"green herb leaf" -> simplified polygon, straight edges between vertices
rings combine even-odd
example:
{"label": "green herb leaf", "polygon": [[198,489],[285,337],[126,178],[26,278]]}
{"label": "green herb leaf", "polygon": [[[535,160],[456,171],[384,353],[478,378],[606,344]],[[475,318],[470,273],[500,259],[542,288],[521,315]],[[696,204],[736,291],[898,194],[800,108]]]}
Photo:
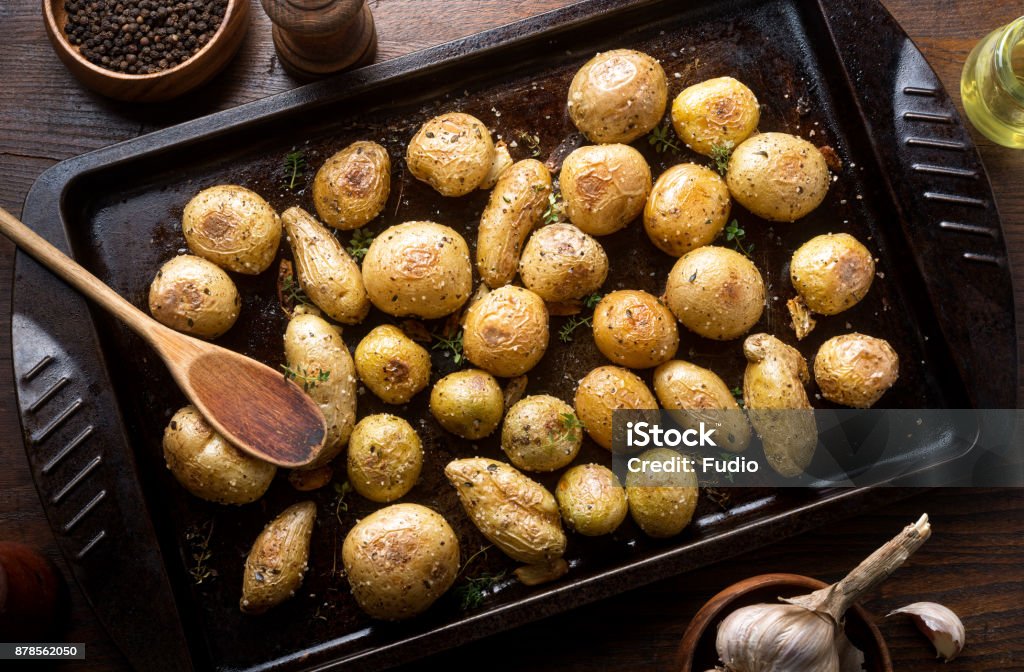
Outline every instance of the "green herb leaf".
{"label": "green herb leaf", "polygon": [[739,226],[738,221],[734,219],[725,229],[725,234],[726,241],[734,242],[734,248],[749,258],[751,257],[754,249],[753,244],[744,244],[746,234],[744,229]]}
{"label": "green herb leaf", "polygon": [[675,135],[670,123],[667,121],[661,125],[656,127],[649,133],[647,137],[649,144],[653,146],[659,154],[671,149],[677,152],[681,151],[680,147],[675,141]]}
{"label": "green herb leaf", "polygon": [[327,382],[330,376],[330,370],[318,370],[314,372],[310,372],[304,367],[299,366],[294,369],[286,365],[282,364],[281,366],[285,379],[293,381],[301,385],[304,391],[308,393],[320,383]]}
{"label": "green herb leaf", "polygon": [[494,586],[501,582],[507,573],[503,570],[495,574],[484,574],[480,576],[467,579],[465,583],[454,591],[459,601],[460,607],[464,612],[478,607],[484,602]]}
{"label": "green herb leaf", "polygon": [[711,149],[712,167],[722,175],[726,174],[730,158],[734,148],[734,143],[728,140],[721,144],[714,144]]}
{"label": "green herb leaf", "polygon": [[363,228],[357,230],[353,233],[346,250],[349,255],[358,263],[362,261],[374,239],[376,234]]}
{"label": "green herb leaf", "polygon": [[306,165],[304,152],[297,150],[286,155],[284,162],[285,179],[287,180],[287,189],[294,190],[297,183],[302,176]]}
{"label": "green herb leaf", "polygon": [[540,145],[540,139],[538,135],[525,132],[521,132],[517,135],[530,152],[531,159],[539,156],[541,152]]}
{"label": "green herb leaf", "polygon": [[560,195],[553,192],[549,195],[549,205],[543,215],[543,221],[545,225],[556,223],[562,221],[563,211],[563,204]]}
{"label": "green herb leaf", "polygon": [[603,298],[603,295],[595,292],[585,298],[583,302],[585,306],[589,309],[593,310]]}
{"label": "green herb leaf", "polygon": [[441,334],[434,334],[432,336],[438,341],[432,345],[432,350],[445,350],[449,352],[452,358],[453,363],[457,365],[461,365],[464,359],[463,350],[463,331],[460,329],[456,334],[449,338],[447,338]]}

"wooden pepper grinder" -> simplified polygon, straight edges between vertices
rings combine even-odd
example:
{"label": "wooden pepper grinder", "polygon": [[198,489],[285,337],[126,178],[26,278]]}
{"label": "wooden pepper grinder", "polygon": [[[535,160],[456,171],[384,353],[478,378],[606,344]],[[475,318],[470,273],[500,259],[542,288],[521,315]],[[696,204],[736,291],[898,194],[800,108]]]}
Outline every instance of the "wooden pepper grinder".
{"label": "wooden pepper grinder", "polygon": [[376,54],[377,40],[372,14],[365,0],[261,0],[262,6],[274,25],[272,32],[275,48],[283,66],[291,75],[304,79],[314,79],[371,62]]}

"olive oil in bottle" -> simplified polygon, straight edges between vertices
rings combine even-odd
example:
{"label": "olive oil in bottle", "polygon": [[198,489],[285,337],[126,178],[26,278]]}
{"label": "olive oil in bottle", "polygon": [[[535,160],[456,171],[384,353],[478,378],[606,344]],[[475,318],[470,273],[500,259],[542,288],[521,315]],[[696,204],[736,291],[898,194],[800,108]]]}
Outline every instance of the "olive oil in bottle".
{"label": "olive oil in bottle", "polygon": [[972,124],[987,137],[998,144],[1013,148],[1024,148],[1024,16],[1008,25],[994,31],[979,42],[968,57],[963,70],[961,82],[961,96],[966,113]]}

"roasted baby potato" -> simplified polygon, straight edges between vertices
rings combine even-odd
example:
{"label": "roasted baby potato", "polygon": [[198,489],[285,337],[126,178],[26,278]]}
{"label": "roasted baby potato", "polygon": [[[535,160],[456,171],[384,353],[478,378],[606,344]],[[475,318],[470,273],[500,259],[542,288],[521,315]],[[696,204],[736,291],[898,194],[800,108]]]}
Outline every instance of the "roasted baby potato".
{"label": "roasted baby potato", "polygon": [[175,257],[165,263],[157,273],[150,287],[148,301],[151,314],[160,322],[173,329],[199,337],[213,339],[221,335],[231,328],[239,315],[241,300],[234,282],[221,268],[203,258],[187,254]]}
{"label": "roasted baby potato", "polygon": [[486,458],[470,458],[452,461],[445,467],[445,475],[456,490],[463,508],[469,517],[484,536],[514,560],[531,565],[547,564],[562,557],[566,546],[566,536],[562,530],[558,506],[553,495],[542,486],[507,464]]}
{"label": "roasted baby potato", "polygon": [[586,464],[573,467],[564,473],[556,486],[555,495],[563,520],[570,529],[585,536],[600,536],[614,532],[624,520],[628,512],[628,504],[625,490],[614,473],[606,467],[595,464]]}
{"label": "roasted baby potato", "polygon": [[504,413],[504,400],[503,393],[496,379],[484,370],[470,369],[455,372],[439,380],[433,387],[430,398],[430,412],[444,429],[465,439],[476,440],[487,436],[497,429]]}
{"label": "roasted baby potato", "polygon": [[686,412],[673,414],[679,423],[687,428],[699,426],[700,422],[718,429],[715,436],[717,445],[732,452],[742,452],[747,448],[750,438],[750,427],[734,396],[723,380],[712,371],[682,360],[673,360],[660,365],[654,372],[654,391],[662,408]]}
{"label": "roasted baby potato", "polygon": [[623,228],[642,213],[651,188],[651,171],[646,161],[638,151],[628,145],[612,144],[581,147],[572,152],[563,162],[559,179],[560,189],[567,215],[572,223],[586,233],[596,236],[611,234]]}
{"label": "roasted baby potato", "polygon": [[426,349],[411,339],[400,329],[392,325],[380,325],[367,334],[360,342],[355,351],[355,367],[361,381],[378,397],[389,404],[404,404],[428,385],[431,371],[430,356]]}
{"label": "roasted baby potato", "polygon": [[356,420],[356,378],[353,360],[339,330],[318,316],[311,314],[297,314],[289,322],[283,339],[286,362],[286,375],[295,381],[317,403],[326,420],[327,432],[323,449],[316,459],[301,469],[314,469],[327,464],[340,453],[348,441]]}
{"label": "roasted baby potato", "polygon": [[576,127],[591,141],[597,143],[628,143],[646,134],[662,120],[667,102],[667,80],[662,66],[649,55],[634,50],[619,49],[597,54],[578,71],[571,82],[568,95],[568,113]]}
{"label": "roasted baby potato", "polygon": [[639,377],[625,369],[613,366],[603,366],[592,370],[580,381],[575,395],[574,404],[577,416],[584,425],[586,431],[597,444],[609,450],[613,449],[613,412],[617,410],[656,410],[658,406],[653,394]]}
{"label": "roasted baby potato", "polygon": [[466,359],[484,370],[501,377],[514,377],[524,374],[535,366],[543,356],[548,344],[548,314],[543,300],[531,291],[520,287],[506,285],[491,292],[470,306],[466,312],[463,336],[463,348]]}
{"label": "roasted baby potato", "polygon": [[312,192],[314,205],[321,220],[329,226],[343,230],[360,228],[378,216],[387,202],[390,192],[391,162],[387,151],[377,143],[368,141],[357,141],[328,158],[315,175]]}
{"label": "roasted baby potato", "polygon": [[362,321],[369,312],[370,304],[360,268],[330,231],[315,220],[310,214],[298,207],[291,207],[283,213],[282,218],[293,251],[298,284],[313,303],[333,319],[344,324],[356,324]]}
{"label": "roasted baby potato", "polygon": [[502,173],[493,190],[481,217],[477,241],[476,260],[477,268],[483,281],[491,288],[497,288],[510,283],[515,276],[523,246],[530,233],[542,220],[552,188],[551,177],[547,168],[537,160],[527,159],[514,164]]}
{"label": "roasted baby potato", "polygon": [[259,274],[269,267],[276,255],[281,236],[281,224],[279,216],[265,200],[254,192],[238,185],[218,185],[204,190],[191,199],[185,207],[182,217],[182,231],[191,252],[228,270],[246,274]]}
{"label": "roasted baby potato", "polygon": [[507,412],[502,429],[501,440],[502,449],[515,467],[528,471],[553,471],[566,466],[577,456],[582,443],[582,427],[571,406],[551,395],[535,395],[525,397],[513,405]]}
{"label": "roasted baby potato", "polygon": [[644,210],[644,227],[651,241],[660,249],[670,255],[678,257],[698,247],[710,244],[722,231],[728,219],[731,207],[729,192],[725,182],[717,173],[704,166],[689,163],[672,166],[660,176],[654,185]]}
{"label": "roasted baby potato", "polygon": [[347,473],[349,482],[358,494],[374,502],[387,503],[404,496],[415,484],[420,474],[423,461],[423,452],[419,435],[405,419],[389,414],[376,414],[365,417],[357,423],[350,436],[347,453]]}
{"label": "roasted baby potato", "polygon": [[760,273],[753,263],[740,253],[719,246],[704,246],[687,253],[678,260],[670,272],[663,300],[679,321],[690,330],[704,337],[719,340],[735,339],[746,333],[759,321],[765,306],[765,287]]}
{"label": "roasted baby potato", "polygon": [[595,343],[604,356],[616,364],[630,368],[650,368],[669,360],[674,356],[679,344],[679,336],[675,318],[670,310],[663,305],[651,294],[637,290],[618,290],[605,295],[595,308],[593,316],[593,331]]}
{"label": "roasted baby potato", "polygon": [[[631,471],[626,476],[626,489],[630,512],[637,525],[649,536],[657,538],[668,538],[680,533],[690,522],[697,505],[699,493],[697,475],[692,471],[656,472],[649,470]],[[640,464],[655,462],[668,462],[680,456],[669,448],[655,448],[639,455]]]}
{"label": "roasted baby potato", "polygon": [[373,304],[385,313],[396,316],[413,316],[430,319],[446,316],[458,310],[468,299],[472,290],[472,270],[468,247],[462,236],[449,227],[426,221],[414,221],[390,227],[377,236],[371,244],[363,260],[362,270],[365,287]]}
{"label": "roasted baby potato", "polygon": [[857,333],[852,333],[833,337],[822,344],[814,360],[814,377],[824,397],[836,403],[856,408],[868,408],[874,405],[898,379],[899,361],[897,353],[886,340]]}
{"label": "roasted baby potato", "polygon": [[230,444],[213,429],[193,405],[182,407],[172,418],[163,434],[163,454],[168,468],[179,483],[195,496],[215,503],[240,505],[256,501],[267,491],[276,473],[276,466],[242,452]]}
{"label": "roasted baby potato", "polygon": [[291,506],[270,522],[256,539],[245,561],[243,577],[242,595],[239,605],[242,612],[250,614],[261,614],[293,596],[301,584],[308,565],[310,542],[317,511],[313,501],[305,501]]}
{"label": "roasted baby potato", "polygon": [[524,285],[548,303],[564,302],[582,298],[596,291],[605,281],[608,271],[608,258],[600,243],[571,224],[557,223],[537,229],[528,239],[519,264],[519,273]]}
{"label": "roasted baby potato", "polygon": [[811,462],[817,444],[818,436],[815,418],[804,387],[810,379],[806,361],[797,350],[770,335],[761,333],[750,336],[744,341],[743,350],[748,362],[744,375],[744,404],[754,428],[761,438],[768,463],[779,474],[786,477],[799,476]]}
{"label": "roasted baby potato", "polygon": [[466,195],[476,189],[486,179],[491,168],[495,153],[495,149],[489,130],[480,120],[468,114],[454,112],[437,116],[424,124],[410,142],[407,150],[406,163],[413,176],[429,185],[444,196],[454,197]]}
{"label": "roasted baby potato", "polygon": [[693,150],[706,156],[711,156],[714,148],[719,147],[728,150],[744,141],[756,130],[760,117],[760,108],[756,97],[750,89],[736,79],[729,77],[719,77],[693,85],[685,89],[674,99],[671,110],[672,121],[677,135]]}
{"label": "roasted baby potato", "polygon": [[735,148],[728,163],[726,178],[731,195],[752,213],[767,220],[791,222],[804,217],[820,205],[826,195],[831,180],[823,154],[812,144],[801,138],[783,133],[762,133],[748,139]]}
{"label": "roasted baby potato", "polygon": [[796,250],[790,263],[790,277],[793,285],[807,307],[814,312],[826,315],[835,315],[857,304],[868,293],[875,274],[875,262],[867,248],[851,235],[844,233],[816,236]]}
{"label": "roasted baby potato", "polygon": [[460,552],[458,538],[444,517],[429,508],[417,504],[401,503],[382,508],[359,521],[346,536],[342,548],[342,561],[354,597],[360,608],[373,618],[392,621],[406,619],[426,610],[452,586],[459,572]]}

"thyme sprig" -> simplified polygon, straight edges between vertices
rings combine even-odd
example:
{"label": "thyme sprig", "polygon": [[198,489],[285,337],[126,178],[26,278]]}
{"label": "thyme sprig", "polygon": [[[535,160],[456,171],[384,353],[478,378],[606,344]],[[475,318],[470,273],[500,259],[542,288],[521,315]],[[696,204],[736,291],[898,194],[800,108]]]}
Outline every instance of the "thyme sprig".
{"label": "thyme sprig", "polygon": [[331,372],[328,370],[320,370],[313,372],[308,371],[305,367],[299,366],[293,368],[283,364],[280,366],[286,380],[291,380],[301,385],[304,391],[308,393],[320,383],[327,382]]}
{"label": "thyme sprig", "polygon": [[353,234],[346,249],[348,253],[357,263],[362,261],[368,250],[376,235],[366,229],[362,228],[356,230]]}
{"label": "thyme sprig", "polygon": [[549,204],[543,215],[543,221],[545,225],[553,224],[562,221],[563,211],[563,203],[560,195],[553,192],[548,197]]}
{"label": "thyme sprig", "polygon": [[212,519],[204,523],[190,528],[186,531],[185,536],[192,562],[188,569],[189,574],[196,585],[201,585],[209,582],[216,578],[218,574],[216,570],[210,568],[208,564],[212,557],[209,545],[214,529],[214,523]]}
{"label": "thyme sprig", "polygon": [[656,127],[649,133],[647,137],[649,144],[653,146],[658,153],[663,153],[670,149],[677,152],[681,151],[681,147],[675,142],[675,135],[669,121],[665,121],[662,125]]}
{"label": "thyme sprig", "polygon": [[711,149],[711,157],[713,164],[713,168],[722,175],[726,174],[730,158],[734,148],[734,143],[728,140],[720,144],[714,144]]}
{"label": "thyme sprig", "polygon": [[751,257],[754,249],[753,243],[744,244],[745,237],[746,233],[744,229],[739,226],[738,221],[734,219],[725,229],[726,237],[726,241],[733,242],[735,249],[749,258]]}
{"label": "thyme sprig", "polygon": [[293,190],[300,179],[302,178],[306,164],[304,153],[300,149],[289,153],[285,156],[284,163],[285,179],[288,180],[287,184],[288,190]]}
{"label": "thyme sprig", "polygon": [[446,337],[442,334],[432,334],[436,340],[431,349],[447,351],[450,355],[454,364],[459,365],[464,361],[463,346],[463,332],[461,329],[456,333],[450,337]]}
{"label": "thyme sprig", "polygon": [[[592,312],[591,314],[580,316],[571,316],[564,326],[559,330],[559,339],[564,343],[568,343],[572,341],[574,332],[579,328],[585,325],[592,326]],[[592,311],[604,296],[599,293],[593,293],[585,298],[583,301],[584,306]]]}

